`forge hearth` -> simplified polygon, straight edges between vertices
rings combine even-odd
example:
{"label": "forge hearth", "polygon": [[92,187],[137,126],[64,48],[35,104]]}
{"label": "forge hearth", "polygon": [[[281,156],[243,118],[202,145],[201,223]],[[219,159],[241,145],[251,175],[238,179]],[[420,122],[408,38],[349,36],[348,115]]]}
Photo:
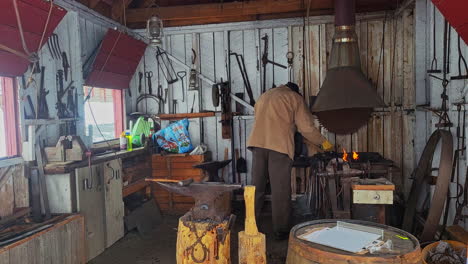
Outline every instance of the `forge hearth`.
{"label": "forge hearth", "polygon": [[348,164],[350,169],[360,170],[362,172],[360,177],[373,179],[378,178],[387,178],[392,182],[393,174],[399,170],[394,165],[393,161],[385,158],[377,152],[355,152],[359,158],[357,159],[353,159],[353,152],[348,153],[348,162],[344,162],[343,159],[344,153],[332,152],[326,152],[324,153],[319,153],[311,157],[310,161],[313,168],[317,170],[319,173],[325,171],[327,166],[332,159],[338,160],[336,167],[337,172],[342,171],[343,164]]}
{"label": "forge hearth", "polygon": [[[304,168],[302,174],[300,169],[291,185],[293,190],[302,190],[298,193],[298,203],[301,209],[308,208],[308,212],[316,217],[326,218],[357,219],[366,219],[383,223],[382,216],[385,208],[380,206],[368,208],[361,210],[365,205],[356,205],[352,204],[352,186],[358,182],[366,181],[373,182],[377,182],[384,181],[393,182],[393,175],[399,173],[399,169],[395,166],[394,162],[375,152],[355,152],[351,151],[347,153],[348,163],[343,160],[345,152],[331,152],[319,153],[311,157],[305,158],[301,163],[295,162],[298,168]],[[363,210],[364,214],[360,214]]]}

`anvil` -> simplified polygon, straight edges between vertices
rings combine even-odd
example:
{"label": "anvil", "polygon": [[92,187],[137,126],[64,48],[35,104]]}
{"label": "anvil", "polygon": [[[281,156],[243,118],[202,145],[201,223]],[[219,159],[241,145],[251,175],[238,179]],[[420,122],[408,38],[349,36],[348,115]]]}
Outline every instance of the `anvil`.
{"label": "anvil", "polygon": [[177,193],[181,195],[193,197],[195,200],[195,204],[189,213],[191,213],[193,220],[207,220],[207,219],[221,222],[230,215],[230,207],[225,205],[221,195],[243,187],[240,185],[224,184],[215,182],[195,183],[185,186],[181,186],[177,183],[169,182],[156,182],[165,189],[171,192]]}

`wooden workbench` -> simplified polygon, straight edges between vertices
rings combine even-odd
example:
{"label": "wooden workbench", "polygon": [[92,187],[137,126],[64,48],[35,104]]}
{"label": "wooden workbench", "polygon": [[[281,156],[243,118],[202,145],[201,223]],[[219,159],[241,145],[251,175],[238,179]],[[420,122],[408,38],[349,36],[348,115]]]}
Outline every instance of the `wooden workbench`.
{"label": "wooden workbench", "polygon": [[[136,156],[141,155],[149,154],[149,149],[143,147],[137,148],[132,151],[121,151],[115,152],[94,156],[91,159],[91,164],[94,165],[106,162],[117,159],[124,159]],[[46,174],[50,175],[51,174],[60,174],[69,173],[73,171],[77,168],[88,167],[88,160],[82,160],[84,161],[72,162],[62,162],[50,163],[46,165],[44,169]]]}

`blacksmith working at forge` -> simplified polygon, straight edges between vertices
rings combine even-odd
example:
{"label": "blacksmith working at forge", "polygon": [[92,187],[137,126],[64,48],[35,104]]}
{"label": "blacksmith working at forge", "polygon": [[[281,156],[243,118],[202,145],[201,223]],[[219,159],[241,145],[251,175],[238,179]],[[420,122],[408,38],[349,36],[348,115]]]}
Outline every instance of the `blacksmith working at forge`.
{"label": "blacksmith working at forge", "polygon": [[[299,91],[299,87],[292,82],[278,87],[270,89],[261,96],[255,105],[255,123],[248,141],[248,148],[253,152],[252,181],[256,188],[255,207],[257,220],[262,209],[268,177],[270,181],[271,188],[272,216],[275,239],[281,240],[286,239],[289,234],[291,222],[291,172],[295,151],[294,136],[297,130],[303,136],[306,144],[316,152],[323,150],[328,150],[333,147],[314,125],[314,118]],[[311,155],[316,154],[308,152]]]}

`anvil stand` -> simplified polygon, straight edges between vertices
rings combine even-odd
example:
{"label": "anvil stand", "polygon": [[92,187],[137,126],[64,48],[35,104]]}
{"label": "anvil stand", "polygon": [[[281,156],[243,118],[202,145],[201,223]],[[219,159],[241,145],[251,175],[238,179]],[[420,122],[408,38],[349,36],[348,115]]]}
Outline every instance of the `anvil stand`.
{"label": "anvil stand", "polygon": [[177,264],[189,264],[193,263],[214,264],[230,264],[230,230],[235,221],[235,217],[225,205],[221,198],[224,194],[241,188],[241,185],[233,185],[209,182],[205,183],[194,183],[186,186],[182,186],[177,183],[162,182],[158,182],[159,185],[168,191],[195,198],[195,204],[192,209],[179,219],[176,256]]}

